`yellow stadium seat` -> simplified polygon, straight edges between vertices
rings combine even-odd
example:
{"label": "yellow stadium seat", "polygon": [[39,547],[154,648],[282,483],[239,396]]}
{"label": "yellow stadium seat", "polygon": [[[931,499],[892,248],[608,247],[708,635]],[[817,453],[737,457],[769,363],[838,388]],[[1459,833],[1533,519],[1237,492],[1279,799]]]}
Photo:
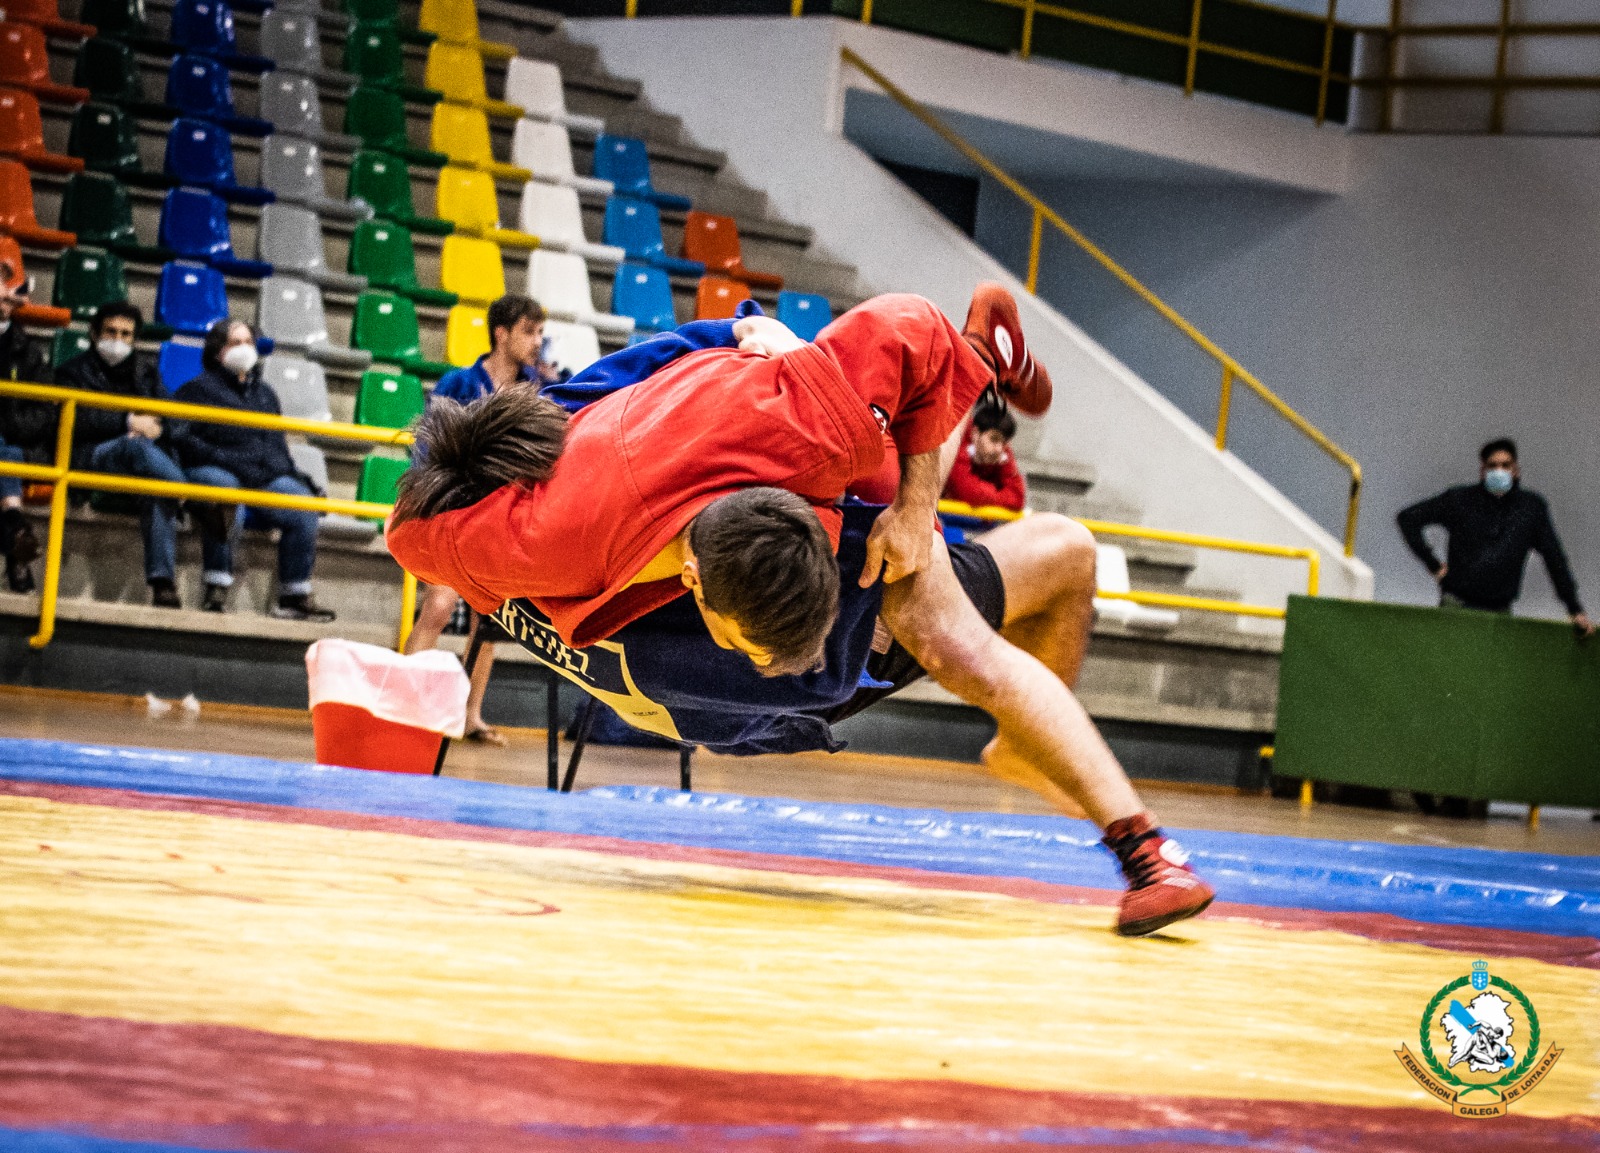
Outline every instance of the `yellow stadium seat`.
{"label": "yellow stadium seat", "polygon": [[441,281],[446,290],[469,302],[489,303],[506,294],[505,279],[500,249],[491,241],[453,234],[444,240],[441,258]]}
{"label": "yellow stadium seat", "polygon": [[433,149],[447,156],[451,164],[482,170],[495,176],[524,184],[533,177],[531,170],[495,160],[492,153],[487,116],[481,109],[443,101],[434,107],[431,137]]}
{"label": "yellow stadium seat", "polygon": [[486,309],[465,305],[457,305],[450,310],[447,319],[446,342],[446,358],[450,363],[459,367],[469,366],[490,350]]}
{"label": "yellow stadium seat", "polygon": [[457,231],[489,240],[499,245],[532,250],[540,246],[541,239],[532,233],[500,228],[499,223],[497,194],[493,178],[486,172],[452,166],[440,170],[436,187],[436,211],[440,217],[454,224]]}
{"label": "yellow stadium seat", "polygon": [[425,87],[442,92],[445,100],[478,108],[490,116],[516,120],[522,118],[525,110],[518,105],[490,98],[487,91],[482,56],[469,45],[449,43],[440,39],[429,48],[425,73]]}
{"label": "yellow stadium seat", "polygon": [[482,40],[479,34],[476,0],[422,0],[418,20],[420,30],[433,33],[441,40],[470,46],[484,58],[509,59],[517,55],[514,46],[506,43]]}

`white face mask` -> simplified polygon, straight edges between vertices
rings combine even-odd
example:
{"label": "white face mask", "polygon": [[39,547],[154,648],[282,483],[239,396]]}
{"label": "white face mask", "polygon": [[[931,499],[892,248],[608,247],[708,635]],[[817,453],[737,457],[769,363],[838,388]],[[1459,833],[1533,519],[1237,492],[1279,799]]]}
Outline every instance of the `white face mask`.
{"label": "white face mask", "polygon": [[230,371],[242,377],[250,372],[258,362],[258,354],[254,345],[237,345],[226,349],[220,358],[222,365]]}
{"label": "white face mask", "polygon": [[3,336],[9,329],[11,325],[11,321],[8,319],[0,320],[0,336]]}
{"label": "white face mask", "polygon": [[96,345],[96,351],[105,362],[114,367],[126,360],[133,353],[133,345],[129,342],[111,339],[100,339]]}

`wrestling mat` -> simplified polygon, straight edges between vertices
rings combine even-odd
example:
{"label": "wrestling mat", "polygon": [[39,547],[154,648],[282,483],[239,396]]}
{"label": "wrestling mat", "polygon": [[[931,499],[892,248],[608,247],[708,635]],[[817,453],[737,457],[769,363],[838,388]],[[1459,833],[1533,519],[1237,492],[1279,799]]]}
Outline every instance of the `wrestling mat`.
{"label": "wrestling mat", "polygon": [[[1222,899],[1204,918],[1134,942],[1109,931],[1119,887],[1113,864],[1086,822],[610,788],[564,797],[540,790],[217,756],[36,741],[0,741],[0,1149],[40,1153],[284,1150],[310,1153],[881,1149],[889,1151],[1056,1146],[1080,1150],[1544,1150],[1600,1147],[1600,859],[1194,832],[1183,838]],[[1433,1093],[1401,1062],[1405,1054],[1501,1106],[1482,1117]]]}

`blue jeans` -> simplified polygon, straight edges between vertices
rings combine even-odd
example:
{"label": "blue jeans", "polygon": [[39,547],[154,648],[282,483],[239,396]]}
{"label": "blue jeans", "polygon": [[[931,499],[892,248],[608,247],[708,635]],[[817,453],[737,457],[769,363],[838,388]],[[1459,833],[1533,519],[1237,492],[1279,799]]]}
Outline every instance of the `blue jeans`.
{"label": "blue jeans", "polygon": [[[21,498],[23,493],[23,482],[21,478],[13,476],[0,476],[0,499]],[[0,438],[0,460],[12,463],[23,463],[25,458],[22,450],[8,445]]]}
{"label": "blue jeans", "polygon": [[[319,516],[315,513],[288,509],[254,507],[247,512],[252,524],[279,529],[278,558],[279,595],[310,594]],[[217,539],[202,522],[202,553],[205,583],[228,588],[232,583],[232,544],[243,526],[244,516],[235,515],[225,536]],[[189,471],[188,478],[192,483],[224,487],[240,487],[237,476],[218,466],[201,466]],[[283,476],[262,487],[264,491],[305,496],[314,495],[298,477]]]}
{"label": "blue jeans", "polygon": [[[142,436],[128,435],[99,444],[92,452],[90,466],[93,471],[135,476],[177,483],[183,483],[187,478],[178,464],[151,440]],[[141,528],[144,546],[145,575],[147,582],[173,579],[175,574],[178,501],[159,498],[139,498]]]}

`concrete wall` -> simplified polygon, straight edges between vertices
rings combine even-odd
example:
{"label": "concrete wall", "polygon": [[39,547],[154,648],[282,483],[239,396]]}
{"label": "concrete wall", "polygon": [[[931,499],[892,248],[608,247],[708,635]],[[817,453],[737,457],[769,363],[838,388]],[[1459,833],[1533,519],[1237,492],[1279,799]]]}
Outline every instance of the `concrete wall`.
{"label": "concrete wall", "polygon": [[[1476,477],[1476,448],[1492,436],[1508,434],[1520,440],[1526,483],[1547,496],[1589,605],[1600,608],[1600,389],[1595,381],[1600,358],[1600,140],[1355,136],[1349,192],[1335,198],[1261,189],[1080,182],[1039,189],[1043,196],[1355,455],[1369,477],[1357,552],[1376,570],[1379,598],[1429,604],[1436,592],[1394,529],[1394,513],[1408,502]],[[1051,264],[1041,291],[1197,421],[1213,418],[1216,388],[1183,349],[1122,296],[1106,294],[1078,263]],[[1258,405],[1245,405],[1236,416],[1237,450],[1291,499],[1325,519],[1338,497],[1339,477]],[[979,240],[1014,268],[1025,262],[1027,217],[992,186],[980,198]],[[1540,561],[1533,559],[1519,612],[1559,615]]]}
{"label": "concrete wall", "polygon": [[[652,105],[681,117],[693,138],[725,150],[738,177],[768,192],[779,215],[815,228],[820,246],[858,266],[867,288],[922,292],[959,321],[976,280],[1007,276],[998,264],[839,133],[843,97],[837,52],[844,39],[893,76],[930,79],[915,66],[927,41],[835,20],[734,19],[572,20],[570,34],[597,46],[607,69],[642,80]],[[1023,299],[1024,324],[1058,383],[1058,401],[1037,437],[1041,454],[1092,462],[1109,493],[1140,505],[1149,524],[1320,549],[1326,558],[1325,587],[1337,595],[1366,595],[1371,577],[1363,564],[1342,560],[1337,540],[1231,455],[1215,453],[1205,432],[1060,314],[1033,299]],[[1201,585],[1238,589],[1248,597],[1281,602],[1284,594],[1304,581],[1302,567],[1207,552],[1193,579]],[[1251,132],[1258,112],[1241,105],[1240,133]]]}

